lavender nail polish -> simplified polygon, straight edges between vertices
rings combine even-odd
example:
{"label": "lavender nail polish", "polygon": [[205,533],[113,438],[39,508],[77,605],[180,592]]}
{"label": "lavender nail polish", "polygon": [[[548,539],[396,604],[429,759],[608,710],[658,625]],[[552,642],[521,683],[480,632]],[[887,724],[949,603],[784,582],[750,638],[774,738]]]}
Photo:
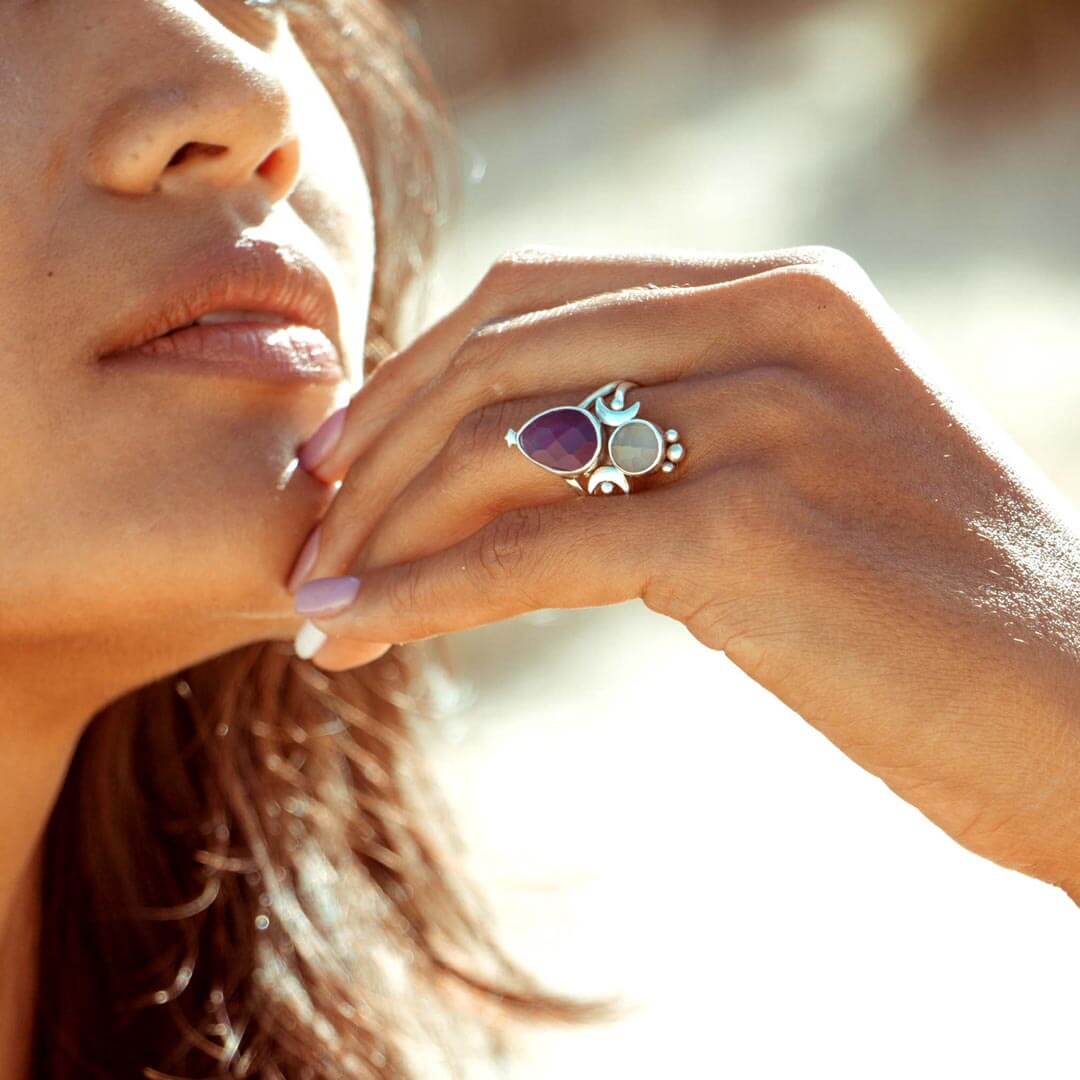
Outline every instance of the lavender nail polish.
{"label": "lavender nail polish", "polygon": [[295,595],[294,605],[297,613],[310,616],[325,616],[337,613],[350,605],[356,597],[360,584],[360,579],[350,576],[317,578],[300,586]]}
{"label": "lavender nail polish", "polygon": [[321,523],[319,523],[310,532],[296,559],[287,584],[288,592],[295,592],[298,587],[308,576],[315,564],[318,554],[321,530]]}
{"label": "lavender nail polish", "polygon": [[300,465],[307,471],[311,472],[328,457],[340,439],[346,418],[347,406],[342,406],[328,417],[305,443],[301,446],[298,456]]}

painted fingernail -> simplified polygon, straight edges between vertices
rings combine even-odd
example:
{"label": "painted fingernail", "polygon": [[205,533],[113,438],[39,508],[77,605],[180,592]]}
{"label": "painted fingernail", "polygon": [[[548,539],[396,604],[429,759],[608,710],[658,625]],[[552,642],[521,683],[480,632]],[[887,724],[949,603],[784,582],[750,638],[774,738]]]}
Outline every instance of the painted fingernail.
{"label": "painted fingernail", "polygon": [[305,443],[301,446],[298,456],[300,465],[310,473],[320,464],[325,461],[340,439],[346,416],[347,406],[342,406],[328,417]]}
{"label": "painted fingernail", "polygon": [[316,626],[310,620],[306,620],[301,626],[294,639],[294,651],[300,659],[311,659],[328,639],[328,635]]}
{"label": "painted fingernail", "polygon": [[312,616],[327,616],[338,612],[351,604],[356,597],[360,584],[359,578],[347,576],[314,579],[300,586],[295,595],[294,605],[297,613]]}
{"label": "painted fingernail", "polygon": [[321,523],[318,523],[310,532],[296,559],[287,584],[288,592],[295,592],[298,587],[307,577],[315,564],[318,554],[321,530]]}

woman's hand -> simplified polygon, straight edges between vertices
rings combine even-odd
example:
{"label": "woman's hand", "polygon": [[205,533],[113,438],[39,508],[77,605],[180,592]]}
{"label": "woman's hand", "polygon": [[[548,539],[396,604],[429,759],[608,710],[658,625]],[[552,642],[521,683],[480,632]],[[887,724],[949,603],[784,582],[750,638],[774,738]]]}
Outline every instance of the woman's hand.
{"label": "woman's hand", "polygon": [[[326,482],[344,481],[321,527],[310,580],[297,594],[297,608],[330,637],[315,660],[330,671],[370,660],[388,647],[544,608],[591,606],[639,598],[727,656],[965,846],[997,862],[1061,885],[1080,903],[1080,540],[1072,514],[1015,447],[944,390],[944,380],[860,269],[839,252],[811,247],[742,258],[591,256],[537,249],[502,258],[461,306],[377,370],[349,405],[334,446],[324,432],[305,447],[304,465]],[[679,431],[687,455],[675,470],[632,479],[633,494],[583,496],[506,444],[505,433],[544,408],[577,402],[606,381],[632,379],[643,417]]]}

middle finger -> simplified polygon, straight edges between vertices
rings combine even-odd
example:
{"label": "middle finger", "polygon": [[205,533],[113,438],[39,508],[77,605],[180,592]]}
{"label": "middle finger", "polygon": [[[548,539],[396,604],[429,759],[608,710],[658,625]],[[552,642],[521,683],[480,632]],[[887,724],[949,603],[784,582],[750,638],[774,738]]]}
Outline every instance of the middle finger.
{"label": "middle finger", "polygon": [[[379,363],[346,408],[340,411],[333,425],[340,433],[333,448],[322,452],[310,469],[327,483],[342,479],[353,461],[379,439],[401,410],[444,370],[449,359],[477,325],[496,319],[505,319],[635,287],[691,287],[731,282],[780,268],[813,262],[822,256],[812,249],[794,248],[737,255],[690,252],[591,253],[546,247],[516,251],[496,261],[466,299],[402,350]],[[301,450],[308,461],[312,454]]]}
{"label": "middle finger", "polygon": [[560,393],[562,400],[580,399],[614,376],[646,385],[676,380],[706,365],[711,371],[736,370],[784,353],[790,346],[783,320],[777,320],[772,276],[784,271],[771,271],[740,282],[681,289],[627,290],[543,311],[475,331],[444,372],[400,415],[381,439],[354,462],[322,523],[320,549],[309,578],[342,574],[363,546],[374,526],[412,479],[433,459],[461,418],[485,404],[510,398]]}

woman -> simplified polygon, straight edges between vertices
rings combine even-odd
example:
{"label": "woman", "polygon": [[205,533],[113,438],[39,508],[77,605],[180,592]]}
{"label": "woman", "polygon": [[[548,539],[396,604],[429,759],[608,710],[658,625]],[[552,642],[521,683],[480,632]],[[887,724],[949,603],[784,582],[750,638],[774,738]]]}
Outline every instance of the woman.
{"label": "woman", "polygon": [[[253,0],[86,0],[78,6],[16,4],[0,46],[6,187],[0,231],[3,397],[15,467],[5,471],[4,716],[0,904],[4,980],[0,1010],[0,1076],[436,1076],[426,1045],[457,1044],[431,1007],[495,1022],[501,1013],[571,1019],[599,1013],[539,989],[499,951],[456,873],[444,874],[409,735],[415,646],[392,647],[537,608],[592,605],[639,597],[733,660],[970,849],[1080,895],[1076,742],[1078,527],[1021,455],[957,399],[856,265],[828,249],[797,249],[738,258],[700,255],[588,256],[537,248],[501,259],[461,307],[388,359],[397,299],[426,249],[439,195],[441,116],[408,45],[373,5]],[[628,477],[629,494],[561,482],[599,474],[599,461],[557,476],[526,428],[534,414],[588,400],[677,430],[661,466]]]}

